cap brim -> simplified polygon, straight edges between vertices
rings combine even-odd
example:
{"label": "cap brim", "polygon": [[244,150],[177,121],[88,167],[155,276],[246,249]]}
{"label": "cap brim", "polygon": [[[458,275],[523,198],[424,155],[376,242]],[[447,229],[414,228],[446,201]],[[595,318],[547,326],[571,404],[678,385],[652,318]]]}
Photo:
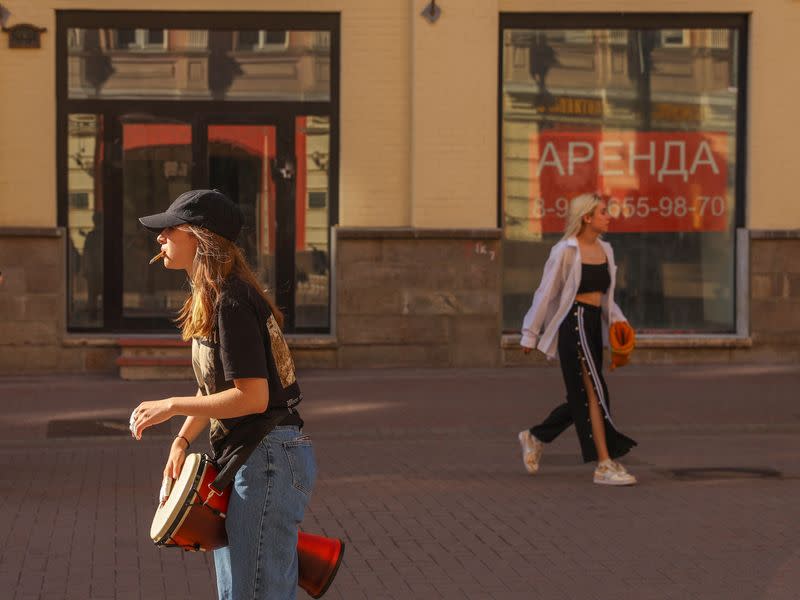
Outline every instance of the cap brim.
{"label": "cap brim", "polygon": [[164,228],[173,227],[187,223],[175,215],[166,212],[139,218],[139,222],[148,230],[155,233],[160,233]]}

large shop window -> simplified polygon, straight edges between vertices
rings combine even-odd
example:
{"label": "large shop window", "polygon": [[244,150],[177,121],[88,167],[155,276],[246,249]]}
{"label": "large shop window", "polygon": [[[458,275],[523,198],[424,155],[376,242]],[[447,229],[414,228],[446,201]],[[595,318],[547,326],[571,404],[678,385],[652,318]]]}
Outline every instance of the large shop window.
{"label": "large shop window", "polygon": [[518,331],[550,249],[562,236],[569,199],[581,193],[598,191],[607,198],[612,221],[607,239],[613,244],[618,264],[617,301],[638,331],[655,333],[730,334],[736,330],[736,228],[743,224],[742,122],[744,92],[743,51],[746,40],[746,18],[735,16],[684,17],[676,16],[626,17],[546,15],[505,15],[501,16],[500,217],[504,233],[503,321],[505,331]]}
{"label": "large shop window", "polygon": [[68,229],[68,327],[70,331],[175,333],[174,319],[189,291],[186,274],[146,264],[158,250],[154,235],[141,227],[136,217],[162,211],[181,193],[192,188],[218,188],[241,207],[244,223],[238,242],[263,285],[270,291],[284,315],[287,333],[328,333],[331,326],[331,229],[338,219],[338,133],[339,15],[331,13],[228,13],[59,11],[57,28],[58,152],[59,223]]}

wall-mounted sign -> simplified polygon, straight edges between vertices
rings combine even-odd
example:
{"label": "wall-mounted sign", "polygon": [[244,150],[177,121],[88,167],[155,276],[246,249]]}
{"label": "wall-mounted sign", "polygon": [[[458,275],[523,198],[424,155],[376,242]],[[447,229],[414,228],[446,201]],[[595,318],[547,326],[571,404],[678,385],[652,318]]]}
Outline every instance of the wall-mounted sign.
{"label": "wall-mounted sign", "polygon": [[44,28],[40,28],[30,24],[23,23],[15,25],[9,28],[3,27],[1,30],[9,35],[8,48],[41,48],[41,33],[47,30]]}

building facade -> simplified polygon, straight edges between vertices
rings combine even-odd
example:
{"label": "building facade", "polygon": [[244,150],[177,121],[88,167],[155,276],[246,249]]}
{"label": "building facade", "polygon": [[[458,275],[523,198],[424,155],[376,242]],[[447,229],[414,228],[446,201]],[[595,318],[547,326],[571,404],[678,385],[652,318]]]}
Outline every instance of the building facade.
{"label": "building facade", "polygon": [[[800,215],[800,206],[792,197],[794,131],[800,133],[800,117],[789,103],[800,91],[800,76],[791,63],[800,29],[800,4],[776,0],[601,2],[567,0],[557,8],[535,0],[437,1],[430,20],[427,1],[307,0],[303,2],[235,0],[224,7],[200,0],[187,12],[182,2],[11,0],[0,3],[5,39],[0,41],[0,268],[6,280],[0,291],[0,373],[117,371],[126,377],[185,376],[189,356],[171,321],[188,293],[185,276],[146,264],[158,247],[135,217],[161,211],[183,190],[202,187],[221,189],[240,205],[246,221],[239,243],[286,315],[286,333],[300,366],[492,366],[545,363],[519,353],[517,332],[552,244],[559,239],[569,198],[589,190],[608,199],[618,269],[618,301],[639,333],[638,362],[796,362],[800,350]],[[38,45],[24,23],[42,29]]]}

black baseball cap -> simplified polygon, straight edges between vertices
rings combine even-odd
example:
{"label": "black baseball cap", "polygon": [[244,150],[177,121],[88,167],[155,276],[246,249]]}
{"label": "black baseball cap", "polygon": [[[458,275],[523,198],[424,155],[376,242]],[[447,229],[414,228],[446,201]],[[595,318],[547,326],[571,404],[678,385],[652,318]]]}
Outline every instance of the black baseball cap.
{"label": "black baseball cap", "polygon": [[155,233],[159,233],[165,228],[188,224],[203,227],[231,241],[235,241],[238,236],[242,226],[242,214],[237,205],[221,192],[217,190],[206,190],[202,189],[184,192],[162,213],[142,217],[138,220],[146,228]]}

